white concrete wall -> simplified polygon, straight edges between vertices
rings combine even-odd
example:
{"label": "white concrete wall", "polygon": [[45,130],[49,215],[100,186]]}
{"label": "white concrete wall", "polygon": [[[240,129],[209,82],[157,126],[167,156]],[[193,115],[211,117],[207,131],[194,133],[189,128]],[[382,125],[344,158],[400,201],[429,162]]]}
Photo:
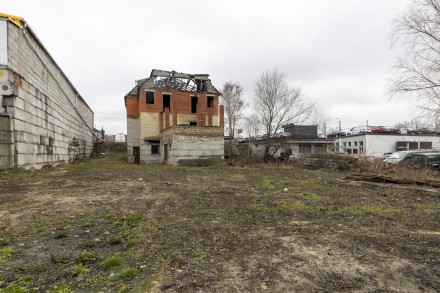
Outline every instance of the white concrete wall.
{"label": "white concrete wall", "polygon": [[8,59],[7,46],[8,48],[7,39],[7,27],[8,23],[6,20],[0,19],[0,65],[7,65],[8,63]]}
{"label": "white concrete wall", "polygon": [[129,163],[134,163],[133,148],[134,147],[139,147],[140,145],[140,138],[139,140],[140,132],[140,124],[139,119],[127,118],[127,159]]}
{"label": "white concrete wall", "polygon": [[[359,148],[359,142],[363,141],[364,155],[378,157],[382,156],[384,153],[393,152],[397,151],[397,141],[416,142],[432,142],[432,149],[440,149],[440,136],[418,135],[406,135],[372,134],[370,135],[359,135],[343,137],[339,139],[341,146],[342,152],[344,148],[351,149],[356,148],[353,143],[358,141],[357,148]],[[351,146],[347,145],[350,141]],[[344,141],[347,144],[344,147]]]}
{"label": "white concrete wall", "polygon": [[178,165],[179,160],[217,159],[224,159],[224,141],[223,137],[209,137],[177,135],[161,141],[161,156],[163,161],[164,151],[164,144],[169,144],[168,163],[174,165]]}
{"label": "white concrete wall", "polygon": [[143,143],[140,147],[140,163],[143,164],[151,164],[162,163],[163,161],[163,148],[160,149],[160,153],[158,154],[151,154],[151,145],[147,143]]}
{"label": "white concrete wall", "polygon": [[[80,98],[75,90],[52,59],[31,35],[14,24],[7,22],[7,33],[8,67],[11,73],[12,80],[15,84],[15,96],[3,97],[3,105],[8,113],[12,115],[14,119],[15,147],[15,166],[27,168],[33,167],[37,168],[69,159],[68,146],[75,137],[80,143],[82,154],[89,157],[93,147],[93,113],[85,101]],[[26,39],[25,34],[29,37],[30,45]],[[0,165],[0,169],[6,167]]]}

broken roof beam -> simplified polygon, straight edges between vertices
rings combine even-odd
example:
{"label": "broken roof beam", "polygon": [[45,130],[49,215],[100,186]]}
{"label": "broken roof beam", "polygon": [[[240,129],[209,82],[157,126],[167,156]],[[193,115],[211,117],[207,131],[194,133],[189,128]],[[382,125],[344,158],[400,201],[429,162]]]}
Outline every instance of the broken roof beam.
{"label": "broken roof beam", "polygon": [[193,74],[181,73],[174,71],[169,71],[153,69],[150,76],[153,77],[173,77],[178,78],[193,79],[208,80],[209,74]]}

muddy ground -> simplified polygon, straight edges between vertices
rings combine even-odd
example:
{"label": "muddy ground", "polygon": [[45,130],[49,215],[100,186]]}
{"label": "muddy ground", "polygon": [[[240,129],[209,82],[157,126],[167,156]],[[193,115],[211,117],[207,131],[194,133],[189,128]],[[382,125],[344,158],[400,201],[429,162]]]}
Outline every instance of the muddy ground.
{"label": "muddy ground", "polygon": [[324,170],[311,171],[284,164],[261,164],[196,168],[175,167],[162,165],[144,166],[124,163],[124,154],[110,152],[104,157],[32,172],[12,171],[0,173],[0,292],[387,292],[440,292],[440,190],[396,185],[365,184],[340,180],[347,174]]}

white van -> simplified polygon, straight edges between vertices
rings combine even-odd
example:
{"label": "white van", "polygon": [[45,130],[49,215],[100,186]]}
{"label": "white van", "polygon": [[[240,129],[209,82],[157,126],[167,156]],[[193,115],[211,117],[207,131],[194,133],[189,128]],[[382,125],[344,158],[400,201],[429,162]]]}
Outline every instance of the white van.
{"label": "white van", "polygon": [[354,135],[366,133],[371,131],[370,127],[366,126],[357,126],[359,127],[355,127],[351,128],[349,132],[348,131],[348,135]]}

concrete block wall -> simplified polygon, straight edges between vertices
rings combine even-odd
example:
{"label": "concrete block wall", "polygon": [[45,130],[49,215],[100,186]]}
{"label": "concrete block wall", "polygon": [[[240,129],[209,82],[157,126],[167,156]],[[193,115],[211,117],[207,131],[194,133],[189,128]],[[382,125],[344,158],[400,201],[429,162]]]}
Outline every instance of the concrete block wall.
{"label": "concrete block wall", "polygon": [[79,95],[54,61],[29,30],[20,28],[8,21],[8,67],[13,73],[14,79],[10,81],[15,83],[15,97],[4,97],[3,102],[6,112],[11,114],[14,119],[15,145],[15,166],[28,168],[33,167],[37,168],[50,164],[69,159],[68,148],[70,142],[75,138],[80,142],[82,155],[88,156],[92,153],[93,145],[93,112],[87,104]]}
{"label": "concrete block wall", "polygon": [[14,143],[13,122],[12,118],[8,115],[0,115],[0,166],[3,166],[3,168],[12,168],[14,165]]}
{"label": "concrete block wall", "polygon": [[175,135],[177,136],[170,137],[161,141],[162,149],[164,144],[169,144],[168,164],[177,165],[180,160],[190,160],[213,159],[224,159],[224,144],[223,137],[197,137],[191,136]]}
{"label": "concrete block wall", "polygon": [[160,154],[151,154],[151,145],[147,143],[145,143],[140,146],[140,163],[143,164],[149,164],[162,163],[163,159],[163,148],[161,148]]}
{"label": "concrete block wall", "polygon": [[127,118],[127,159],[129,163],[134,163],[133,148],[134,147],[139,147],[140,145],[140,137],[139,139],[140,133],[139,135],[140,131],[139,119],[137,119]]}

